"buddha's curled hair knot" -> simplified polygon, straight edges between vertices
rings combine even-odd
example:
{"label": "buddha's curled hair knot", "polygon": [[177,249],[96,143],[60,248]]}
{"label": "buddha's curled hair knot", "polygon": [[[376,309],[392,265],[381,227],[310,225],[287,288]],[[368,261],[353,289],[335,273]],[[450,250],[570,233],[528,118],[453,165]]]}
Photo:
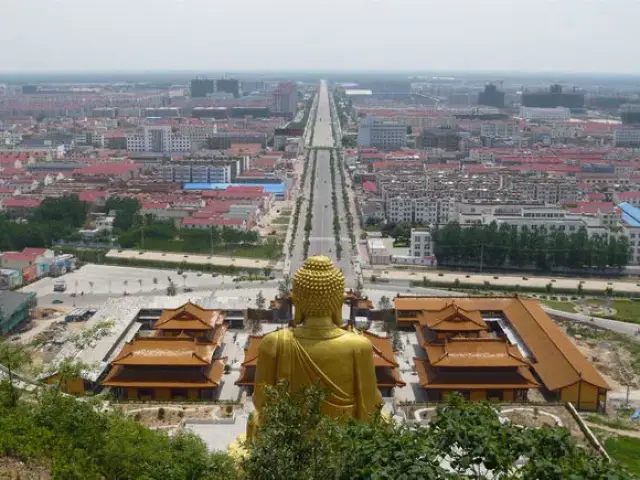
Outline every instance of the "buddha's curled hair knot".
{"label": "buddha's curled hair knot", "polygon": [[307,259],[302,267],[295,273],[293,280],[292,299],[296,309],[296,323],[300,323],[305,317],[331,317],[336,325],[342,326],[342,307],[344,300],[345,281],[342,272],[334,266],[329,258],[324,256],[315,256]]}

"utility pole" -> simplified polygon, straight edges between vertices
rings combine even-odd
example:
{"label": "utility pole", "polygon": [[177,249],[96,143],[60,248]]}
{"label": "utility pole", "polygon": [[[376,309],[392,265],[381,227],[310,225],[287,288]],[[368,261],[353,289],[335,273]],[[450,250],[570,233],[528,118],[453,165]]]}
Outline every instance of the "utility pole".
{"label": "utility pole", "polygon": [[482,272],[483,268],[483,263],[484,247],[484,243],[481,243],[481,247],[480,264],[480,272]]}

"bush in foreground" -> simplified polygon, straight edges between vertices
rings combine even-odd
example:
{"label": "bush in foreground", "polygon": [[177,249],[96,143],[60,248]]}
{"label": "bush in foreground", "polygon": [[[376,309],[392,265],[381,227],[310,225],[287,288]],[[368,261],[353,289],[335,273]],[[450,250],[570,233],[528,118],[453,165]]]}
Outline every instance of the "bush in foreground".
{"label": "bush in foreground", "polygon": [[[117,412],[101,412],[97,400],[80,401],[52,390],[46,390],[36,397],[20,400],[14,407],[4,401],[0,406],[0,455],[15,458],[29,464],[45,466],[53,478],[72,479],[160,479],[169,480],[200,479],[237,479],[237,471],[234,464],[226,454],[210,454],[201,440],[193,435],[184,433],[171,438],[164,432],[151,430]],[[7,386],[3,384],[2,393],[7,391]]]}
{"label": "bush in foreground", "polygon": [[282,385],[269,390],[267,404],[263,412],[264,423],[256,440],[249,447],[249,455],[243,464],[244,473],[251,479],[406,479],[507,478],[530,479],[619,479],[632,478],[616,465],[577,445],[565,428],[521,428],[501,424],[498,415],[489,404],[465,401],[460,397],[454,397],[437,409],[437,415],[428,426],[408,426],[386,421],[378,413],[368,422],[336,421],[321,414],[319,408],[323,395],[318,389],[312,388],[294,396]]}

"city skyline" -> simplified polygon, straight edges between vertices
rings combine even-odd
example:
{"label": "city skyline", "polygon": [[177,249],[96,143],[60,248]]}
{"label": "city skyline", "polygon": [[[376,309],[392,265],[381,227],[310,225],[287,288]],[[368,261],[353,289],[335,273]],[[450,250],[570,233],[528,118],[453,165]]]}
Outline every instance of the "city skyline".
{"label": "city skyline", "polygon": [[[408,0],[365,2],[328,0],[321,9],[312,10],[291,0],[277,0],[268,4],[250,1],[241,6],[227,1],[212,3],[199,0],[160,3],[143,0],[134,3],[115,0],[94,19],[86,16],[86,4],[77,0],[63,0],[55,3],[36,0],[28,5],[13,1],[4,6],[4,18],[8,20],[0,33],[0,41],[15,47],[0,52],[0,72],[154,71],[169,68],[177,70],[304,70],[364,70],[385,71],[402,70],[510,72],[520,71],[640,74],[640,68],[628,60],[634,56],[633,21],[640,13],[640,4],[615,0],[605,3],[574,0],[536,2],[496,0],[478,3],[455,0],[446,4]],[[327,30],[310,28],[311,17],[314,25],[324,22],[335,35],[327,35]]]}

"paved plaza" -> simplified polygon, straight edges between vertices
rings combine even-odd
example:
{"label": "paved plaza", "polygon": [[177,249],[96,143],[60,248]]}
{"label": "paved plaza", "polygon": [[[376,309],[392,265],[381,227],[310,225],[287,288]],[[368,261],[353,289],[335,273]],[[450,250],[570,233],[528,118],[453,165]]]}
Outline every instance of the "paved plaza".
{"label": "paved plaza", "polygon": [[234,266],[238,268],[248,268],[257,269],[272,268],[275,262],[269,260],[213,255],[183,254],[179,253],[168,253],[149,251],[129,250],[110,250],[105,257],[109,258],[130,259],[175,263],[176,267],[182,263],[187,263],[203,265],[227,266]]}

